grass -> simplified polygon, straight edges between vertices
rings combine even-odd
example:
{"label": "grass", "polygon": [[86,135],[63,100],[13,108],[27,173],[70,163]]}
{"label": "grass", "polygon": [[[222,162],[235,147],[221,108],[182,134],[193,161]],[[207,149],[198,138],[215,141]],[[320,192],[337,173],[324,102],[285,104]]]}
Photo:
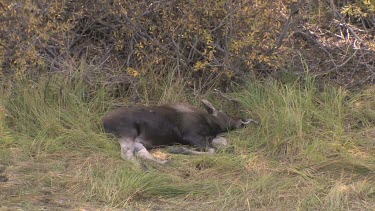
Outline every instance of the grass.
{"label": "grass", "polygon": [[[260,119],[262,124],[226,134],[232,147],[213,156],[197,156],[171,155],[172,162],[163,166],[147,162],[150,172],[146,173],[132,163],[121,160],[117,143],[101,132],[100,119],[107,111],[119,104],[126,104],[134,95],[142,93],[142,103],[187,101],[199,106],[198,99],[204,97],[219,101],[213,94],[199,95],[199,90],[186,95],[185,88],[188,82],[181,79],[175,80],[173,70],[164,82],[149,88],[149,81],[158,80],[161,76],[156,74],[148,76],[129,92],[124,94],[121,101],[111,96],[107,86],[98,84],[94,89],[83,80],[82,71],[75,71],[80,72],[68,79],[58,75],[33,81],[20,81],[8,89],[2,89],[0,121],[0,165],[6,168],[1,173],[10,179],[0,183],[0,208],[28,210],[43,209],[114,209],[211,210],[368,210],[375,207],[375,144],[375,86],[370,86],[360,92],[352,93],[345,89],[327,85],[322,87],[309,77],[282,83],[274,80],[257,81],[250,79],[246,87],[240,87],[231,97],[238,99],[244,108],[239,112]],[[238,113],[238,109],[228,112]],[[231,107],[224,105],[223,109]]]}

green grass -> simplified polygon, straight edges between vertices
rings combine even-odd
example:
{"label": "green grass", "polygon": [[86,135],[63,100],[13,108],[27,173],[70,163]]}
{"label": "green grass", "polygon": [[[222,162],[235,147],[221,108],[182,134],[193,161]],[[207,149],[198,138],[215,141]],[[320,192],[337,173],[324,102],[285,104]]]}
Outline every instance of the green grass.
{"label": "green grass", "polygon": [[[0,165],[7,167],[3,173],[9,178],[8,182],[0,183],[2,208],[37,209],[47,207],[51,209],[90,208],[110,209],[121,208],[149,210],[153,208],[167,210],[327,210],[367,210],[375,206],[375,148],[374,144],[375,130],[375,86],[370,86],[360,92],[352,93],[347,90],[327,85],[322,87],[309,77],[282,83],[274,80],[257,81],[250,79],[246,87],[240,87],[230,96],[241,101],[242,109],[229,109],[229,113],[241,113],[260,120],[260,125],[251,125],[244,129],[226,134],[232,147],[213,156],[197,156],[171,155],[172,162],[163,166],[146,162],[150,172],[144,172],[136,164],[121,160],[119,147],[116,142],[102,133],[100,122],[103,115],[118,104],[125,105],[140,93],[143,103],[189,101],[197,106],[200,98],[207,97],[218,103],[218,98],[212,91],[202,97],[199,90],[194,90],[189,94],[185,92],[188,82],[175,77],[173,68],[165,81],[159,85],[148,83],[160,79],[161,75],[155,74],[146,76],[131,91],[121,93],[122,99],[113,98],[107,86],[98,84],[94,86],[83,80],[83,70],[68,79],[58,75],[36,81],[20,80],[10,88],[2,90],[0,124]],[[222,108],[235,108],[224,102]]]}

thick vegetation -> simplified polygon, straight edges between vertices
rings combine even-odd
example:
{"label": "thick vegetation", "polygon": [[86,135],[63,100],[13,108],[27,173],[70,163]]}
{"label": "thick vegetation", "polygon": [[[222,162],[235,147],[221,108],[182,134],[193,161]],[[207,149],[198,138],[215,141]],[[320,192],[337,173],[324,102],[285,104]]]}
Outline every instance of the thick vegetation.
{"label": "thick vegetation", "polygon": [[[0,45],[4,56],[0,58],[2,74],[4,78],[18,79],[27,75],[37,75],[48,72],[63,72],[69,76],[67,65],[78,65],[82,59],[97,67],[86,74],[86,80],[100,82],[96,74],[100,70],[106,74],[102,82],[120,89],[128,89],[142,76],[174,66],[179,76],[190,77],[195,86],[202,86],[206,89],[217,84],[227,87],[234,81],[240,82],[244,74],[273,75],[283,72],[303,73],[303,65],[309,65],[312,73],[326,79],[335,80],[343,85],[356,86],[374,80],[374,25],[375,4],[373,0],[348,1],[269,1],[180,1],[145,1],[101,0],[97,1],[39,0],[35,1],[27,0],[16,2],[8,0],[0,4],[2,24],[0,38]],[[306,59],[301,63],[301,57]]]}
{"label": "thick vegetation", "polygon": [[[69,209],[92,210],[138,209],[143,210],[370,210],[375,206],[375,108],[374,17],[375,5],[373,0],[349,1],[184,1],[133,1],[111,0],[85,1],[7,0],[0,3],[0,50],[3,55],[0,59],[0,210],[65,210]],[[171,158],[171,164],[161,165],[142,161],[148,168],[148,172],[120,158],[118,144],[102,132],[101,119],[108,110],[121,106],[170,102],[184,102],[200,106],[199,100],[206,97],[228,113],[250,116],[260,121],[260,125],[255,125],[227,134],[230,147],[213,156],[170,155],[163,149],[153,150],[154,156]],[[238,106],[224,100],[219,93],[223,93],[240,102]]]}

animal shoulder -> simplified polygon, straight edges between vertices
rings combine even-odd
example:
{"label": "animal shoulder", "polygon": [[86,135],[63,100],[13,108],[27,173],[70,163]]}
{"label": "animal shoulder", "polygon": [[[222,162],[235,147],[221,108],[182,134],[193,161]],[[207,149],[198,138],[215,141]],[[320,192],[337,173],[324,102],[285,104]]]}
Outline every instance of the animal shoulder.
{"label": "animal shoulder", "polygon": [[177,104],[166,104],[162,106],[164,106],[172,109],[178,112],[185,113],[190,113],[203,112],[201,111],[197,108],[193,106],[188,105],[179,103],[175,103]]}

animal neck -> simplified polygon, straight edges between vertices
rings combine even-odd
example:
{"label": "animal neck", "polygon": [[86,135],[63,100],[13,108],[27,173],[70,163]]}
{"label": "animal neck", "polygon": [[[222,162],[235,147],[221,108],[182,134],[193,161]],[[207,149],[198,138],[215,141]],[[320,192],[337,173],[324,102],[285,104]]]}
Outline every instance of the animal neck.
{"label": "animal neck", "polygon": [[222,132],[227,132],[226,122],[221,122],[223,121],[219,119],[215,116],[209,115],[207,119],[208,123],[210,126],[212,130],[215,134],[224,133]]}

